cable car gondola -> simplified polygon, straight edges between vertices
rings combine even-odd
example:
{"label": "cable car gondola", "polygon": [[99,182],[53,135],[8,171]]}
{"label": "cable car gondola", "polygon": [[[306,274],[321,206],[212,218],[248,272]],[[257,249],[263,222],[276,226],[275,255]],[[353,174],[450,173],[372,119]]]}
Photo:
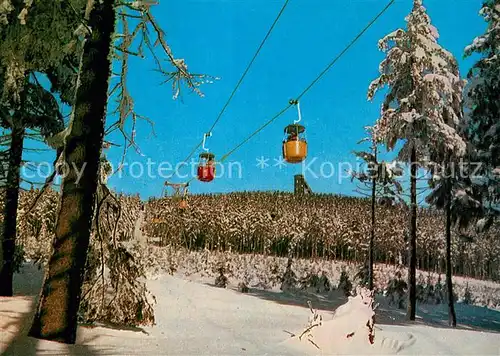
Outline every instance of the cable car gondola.
{"label": "cable car gondola", "polygon": [[200,162],[197,171],[197,175],[199,180],[203,182],[211,182],[215,177],[215,155],[209,152],[205,152],[200,155]]}
{"label": "cable car gondola", "polygon": [[283,157],[285,161],[293,164],[302,162],[306,158],[307,154],[307,142],[305,138],[305,126],[298,124],[301,120],[300,106],[297,100],[290,100],[290,105],[296,105],[298,110],[298,120],[295,120],[294,123],[289,125],[285,127],[284,131],[286,135],[282,145],[282,149]]}
{"label": "cable car gondola", "polygon": [[187,202],[183,197],[182,199],[179,203],[179,208],[182,209],[186,209],[187,207]]}
{"label": "cable car gondola", "polygon": [[[169,187],[173,189],[172,199],[179,200],[179,201],[178,205],[180,209],[184,209],[187,208],[187,198],[188,192],[189,182],[185,183],[173,183],[166,181],[165,180],[164,186],[162,190],[162,196],[168,196],[168,194],[165,190],[165,187]],[[181,190],[182,188],[182,192],[181,194]]]}
{"label": "cable car gondola", "polygon": [[205,146],[206,137],[210,137],[212,133],[208,133],[204,135],[203,144],[203,149],[206,151],[199,155],[200,160],[197,171],[197,175],[198,179],[202,182],[211,182],[215,177],[216,172],[215,167],[215,155],[208,150]]}
{"label": "cable car gondola", "polygon": [[189,182],[185,184],[184,187],[180,202],[179,203],[179,208],[182,210],[186,209],[188,207],[187,198],[188,192]]}

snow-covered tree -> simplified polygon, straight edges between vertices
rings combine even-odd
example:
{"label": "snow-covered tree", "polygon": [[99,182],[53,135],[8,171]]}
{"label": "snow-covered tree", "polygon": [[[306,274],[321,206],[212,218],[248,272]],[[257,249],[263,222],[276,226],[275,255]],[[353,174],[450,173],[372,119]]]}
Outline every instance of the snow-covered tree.
{"label": "snow-covered tree", "polygon": [[[20,171],[22,163],[23,145],[26,140],[33,136],[33,130],[40,132],[41,136],[45,139],[63,130],[64,124],[59,105],[53,93],[57,92],[62,100],[68,103],[68,85],[74,84],[77,55],[73,45],[77,41],[73,33],[80,23],[74,9],[81,9],[84,0],[77,0],[71,8],[59,2],[7,1],[0,2],[0,126],[10,131],[10,147],[8,153],[8,172],[6,178],[6,203],[3,209],[3,229],[0,238],[0,296],[12,296],[13,263],[16,246],[16,237],[17,213],[21,178]],[[43,87],[38,80],[40,74],[46,74],[51,83],[51,91]]]}
{"label": "snow-covered tree", "polygon": [[[81,18],[83,43],[72,111],[67,128],[52,137],[51,145],[62,149],[60,159],[65,165],[76,168],[65,175],[61,187],[61,200],[55,230],[53,255],[49,260],[37,309],[29,335],[33,337],[72,344],[76,341],[77,320],[86,261],[99,187],[101,156],[105,133],[120,130],[126,142],[125,148],[132,147],[137,149],[135,123],[141,119],[151,122],[135,112],[132,98],[127,89],[129,55],[143,56],[144,50],[148,50],[155,60],[158,72],[167,77],[165,83],[172,82],[174,98],[179,97],[181,85],[202,96],[199,86],[207,79],[205,75],[191,75],[184,60],[175,58],[165,40],[164,33],[151,12],[151,7],[156,3],[148,0],[134,1],[103,0],[86,2],[85,16]],[[114,95],[118,96],[117,107],[112,116],[116,115],[117,120],[106,129],[107,104]],[[167,62],[176,69],[171,73],[157,54],[155,47],[167,57]],[[116,57],[119,61],[118,84],[111,81]],[[133,123],[130,135],[126,130],[130,119]],[[129,21],[138,23],[135,28],[129,27]],[[157,37],[154,42],[149,34],[150,30]],[[77,177],[76,171],[83,172],[81,177]]]}
{"label": "snow-covered tree", "polygon": [[[367,267],[368,271],[367,287],[373,291],[374,275],[373,271],[374,259],[374,245],[376,226],[376,209],[377,197],[381,204],[389,201],[391,205],[397,199],[402,191],[402,187],[397,178],[402,175],[402,169],[396,164],[389,162],[379,161],[378,154],[380,140],[376,135],[372,127],[365,127],[368,137],[359,142],[371,141],[370,151],[355,151],[354,154],[365,162],[365,170],[350,172],[353,181],[355,179],[362,185],[357,187],[357,191],[370,196],[371,202],[371,220]],[[365,193],[363,191],[370,191],[369,195]]]}
{"label": "snow-covered tree", "polygon": [[474,53],[481,54],[481,58],[471,69],[468,74],[469,83],[466,89],[466,113],[465,128],[467,135],[474,150],[474,158],[482,165],[479,173],[481,183],[476,186],[480,192],[481,200],[485,203],[486,217],[481,221],[481,225],[491,225],[494,217],[500,214],[499,204],[500,200],[500,0],[485,0],[480,13],[488,23],[486,32],[482,35],[475,38],[472,44],[466,47],[464,55],[469,56]]}
{"label": "snow-covered tree", "polygon": [[380,76],[369,85],[368,98],[372,100],[377,90],[387,86],[388,90],[381,109],[381,114],[375,126],[375,131],[384,141],[389,150],[394,149],[398,140],[405,140],[398,158],[410,163],[410,200],[409,288],[408,318],[414,321],[416,302],[416,272],[417,182],[417,166],[429,161],[441,162],[451,152],[456,156],[464,155],[466,148],[466,144],[457,133],[455,128],[460,122],[464,81],[460,79],[457,62],[452,54],[436,43],[439,36],[437,29],[432,25],[421,0],[414,0],[412,12],[406,17],[407,29],[399,29],[389,34],[379,41],[379,49],[386,53],[386,57],[379,66]]}

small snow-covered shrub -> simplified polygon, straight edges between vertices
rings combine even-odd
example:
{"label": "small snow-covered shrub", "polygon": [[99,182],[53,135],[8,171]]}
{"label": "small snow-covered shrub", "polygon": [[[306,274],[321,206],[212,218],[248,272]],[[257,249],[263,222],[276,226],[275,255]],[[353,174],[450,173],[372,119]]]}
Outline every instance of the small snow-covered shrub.
{"label": "small snow-covered shrub", "polygon": [[280,289],[283,291],[292,291],[296,289],[297,283],[297,278],[295,273],[292,269],[292,265],[293,261],[290,257],[287,262],[287,267],[282,279],[282,283]]}
{"label": "small snow-covered shrub", "polygon": [[331,291],[332,288],[331,283],[325,271],[322,271],[321,278],[320,276],[319,283],[319,287],[318,285],[319,292],[327,292]]}
{"label": "small snow-covered shrub", "polygon": [[337,289],[338,289],[342,290],[345,296],[351,296],[352,286],[352,284],[346,271],[343,267],[341,271],[340,280]]}
{"label": "small snow-covered shrub", "polygon": [[279,264],[277,259],[272,257],[272,261],[270,263],[270,268],[268,274],[269,281],[271,285],[275,285],[280,284],[282,280],[283,272],[281,271],[280,264]]}
{"label": "small snow-covered shrub", "polygon": [[435,304],[441,304],[445,302],[445,296],[444,287],[442,283],[441,276],[440,274],[434,287],[434,290]]}
{"label": "small snow-covered shrub", "polygon": [[[164,248],[160,250],[152,246],[145,246],[145,248],[143,260],[146,267],[146,279],[155,279],[162,274],[166,273],[172,275],[178,270],[178,264],[186,258],[184,250],[175,250],[171,248]],[[194,267],[199,267],[199,264],[195,264]],[[189,273],[185,274],[189,276]]]}
{"label": "small snow-covered shrub", "polygon": [[468,283],[467,283],[465,288],[464,295],[461,301],[462,303],[467,304],[473,304],[474,301],[469,287]]}
{"label": "small snow-covered shrub", "polygon": [[433,300],[429,299],[429,295],[433,288],[432,283],[429,276],[428,275],[427,279],[421,274],[419,274],[417,278],[416,289],[416,300],[418,303],[433,304]]}
{"label": "small snow-covered shrub", "polygon": [[242,293],[248,293],[249,291],[249,287],[245,284],[247,283],[241,282],[238,285],[238,291]]}
{"label": "small snow-covered shrub", "polygon": [[326,274],[323,270],[320,277],[315,271],[311,271],[313,272],[308,272],[305,276],[300,279],[299,284],[301,290],[306,290],[313,291],[317,293],[323,293],[331,291],[331,284]]}
{"label": "small snow-covered shrub", "polygon": [[224,275],[225,269],[224,265],[220,265],[218,268],[218,273],[219,273],[215,280],[215,286],[219,288],[226,288],[228,282],[228,278]]}
{"label": "small snow-covered shrub", "polygon": [[300,289],[303,290],[315,289],[319,284],[319,279],[318,275],[313,272],[309,272],[305,277],[300,278],[299,283]]}
{"label": "small snow-covered shrub", "polygon": [[[424,283],[423,280],[423,274],[421,274],[419,280],[417,284],[416,296],[417,302],[424,304],[439,304],[446,303],[448,299],[446,286],[442,284],[441,280],[441,276],[439,276],[435,285],[429,273],[427,279]],[[457,301],[457,297],[454,293],[454,300]]]}
{"label": "small snow-covered shrub", "polygon": [[[115,195],[104,186],[99,186],[98,195],[99,208],[94,219],[82,290],[82,298],[79,311],[79,321],[87,323],[100,322],[129,326],[150,325],[154,324],[154,315],[152,305],[155,299],[146,288],[144,281],[147,256],[146,247],[127,243],[133,235],[135,225],[141,206],[139,197]],[[51,256],[60,196],[58,192],[50,188],[42,192],[36,188],[20,194],[17,243],[22,249],[24,258],[41,265],[46,264]]]}
{"label": "small snow-covered shrub", "polygon": [[405,309],[405,297],[407,289],[407,283],[403,280],[399,271],[397,271],[394,277],[389,282],[387,286],[384,295],[389,299],[389,304],[393,305],[397,305],[398,309]]}
{"label": "small snow-covered shrub", "polygon": [[156,301],[154,297],[148,290],[145,283],[148,251],[147,246],[130,238],[133,234],[134,226],[141,207],[139,197],[115,196],[104,186],[100,186],[98,190],[98,206],[89,248],[89,252],[82,290],[82,299],[79,312],[79,321],[87,323],[101,322],[127,326],[141,326],[154,325],[155,321],[153,306]]}
{"label": "small snow-covered shrub", "polygon": [[154,296],[150,294],[141,278],[144,274],[144,267],[139,258],[135,257],[137,247],[121,246],[110,250],[104,266],[99,265],[94,279],[86,279],[82,289],[82,300],[79,312],[79,321],[86,323],[92,323],[99,322],[130,326],[154,325],[154,313],[152,305],[156,302]]}
{"label": "small snow-covered shrub", "polygon": [[423,274],[419,274],[417,285],[417,289],[416,298],[419,303],[426,304],[439,304],[443,302],[444,297],[442,291],[442,287],[439,276],[437,283],[435,283],[430,273],[429,272],[425,278]]}
{"label": "small snow-covered shrub", "polygon": [[357,284],[364,287],[367,287],[369,283],[369,267],[368,263],[363,263],[360,267],[354,278],[355,281],[359,283]]}

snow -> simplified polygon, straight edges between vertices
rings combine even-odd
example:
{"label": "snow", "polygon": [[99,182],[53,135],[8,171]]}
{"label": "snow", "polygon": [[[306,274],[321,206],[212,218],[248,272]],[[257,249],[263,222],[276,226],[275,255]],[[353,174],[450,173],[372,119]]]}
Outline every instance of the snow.
{"label": "snow", "polygon": [[404,112],[399,115],[401,115],[401,119],[408,122],[409,123],[413,123],[417,117],[418,118],[422,116],[419,114],[413,109],[411,112]]}
{"label": "snow", "polygon": [[[386,53],[386,57],[379,65],[380,76],[369,85],[368,98],[372,100],[377,90],[387,85],[390,90],[386,95],[383,110],[376,126],[379,135],[388,143],[388,150],[394,149],[394,141],[398,139],[412,140],[417,143],[423,137],[415,137],[414,126],[418,118],[420,128],[425,125],[426,139],[422,141],[423,151],[430,148],[437,153],[450,149],[462,156],[465,152],[465,144],[456,131],[458,120],[461,115],[462,93],[465,82],[460,79],[457,62],[453,55],[438,43],[439,34],[437,28],[431,24],[430,19],[420,1],[414,0],[414,8],[406,18],[408,29],[392,32],[379,41],[379,48]],[[409,95],[415,96],[415,92],[410,94],[405,90],[400,89],[410,87],[416,87],[416,100],[412,100],[413,105],[403,105],[410,102]],[[411,56],[411,71],[408,70],[408,59],[397,52],[404,52]],[[410,111],[417,109],[418,116]],[[400,104],[394,107],[394,103]]]}
{"label": "snow", "polygon": [[436,27],[432,25],[429,25],[430,32],[432,36],[436,39],[440,38],[439,37],[439,33]]}
{"label": "snow", "polygon": [[355,350],[359,353],[364,353],[371,349],[380,351],[379,347],[373,346],[371,337],[373,333],[370,329],[373,325],[374,312],[372,308],[373,300],[368,289],[358,289],[356,297],[349,297],[348,301],[336,309],[331,320],[323,322],[321,317],[315,312],[313,317],[305,331],[293,337],[287,344],[293,345],[297,346],[302,343],[310,347],[312,345],[323,353],[330,354],[340,354],[351,353]]}
{"label": "snow", "polygon": [[10,298],[0,298],[0,353],[7,355],[163,355],[287,355],[348,354],[396,354],[415,355],[430,354],[465,355],[469,354],[498,355],[500,348],[500,313],[490,309],[457,304],[458,322],[469,322],[497,332],[488,332],[464,325],[457,329],[448,329],[440,324],[440,320],[446,320],[446,310],[441,306],[419,306],[419,320],[414,324],[405,324],[402,311],[393,309],[382,302],[376,312],[375,343],[370,345],[361,331],[350,338],[344,337],[344,330],[365,330],[367,314],[352,302],[360,299],[353,298],[337,312],[332,311],[346,300],[331,295],[325,299],[311,298],[313,308],[319,307],[323,320],[323,326],[316,331],[316,340],[324,347],[320,351],[310,342],[299,341],[289,333],[300,335],[306,327],[308,318],[311,314],[304,298],[294,294],[256,289],[251,289],[249,294],[243,294],[231,289],[216,288],[198,279],[188,280],[179,276],[162,275],[147,282],[158,303],[155,307],[157,325],[140,330],[123,330],[100,327],[79,327],[76,345],[67,345],[25,337],[30,327],[36,293],[41,286],[41,271],[31,265],[26,265],[15,278],[16,297]]}
{"label": "snow", "polygon": [[484,48],[482,47],[486,44],[487,40],[486,38],[482,36],[477,36],[479,37],[475,37],[472,44],[465,47],[465,51],[466,53],[471,52],[476,49]]}

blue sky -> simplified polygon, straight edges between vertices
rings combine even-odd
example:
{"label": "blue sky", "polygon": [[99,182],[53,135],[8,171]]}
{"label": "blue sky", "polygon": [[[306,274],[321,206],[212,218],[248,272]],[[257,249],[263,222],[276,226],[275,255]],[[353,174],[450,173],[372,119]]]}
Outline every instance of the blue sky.
{"label": "blue sky", "polygon": [[[137,140],[144,157],[130,150],[126,158],[127,163],[141,162],[146,169],[147,160],[154,162],[153,173],[162,160],[174,165],[184,158],[199,141],[212,124],[283,4],[282,0],[163,0],[153,11],[166,33],[166,38],[176,57],[185,59],[190,71],[221,77],[214,84],[203,85],[204,99],[185,91],[181,99],[173,100],[170,85],[158,86],[162,79],[155,71],[152,59],[134,60],[130,66],[129,88],[135,100],[136,111],[154,120],[156,136],[151,136],[149,126],[141,123],[137,129]],[[290,99],[298,95],[386,4],[386,0],[291,0],[273,32],[207,143],[210,150],[220,158],[286,105]],[[316,159],[305,176],[314,192],[353,194],[353,185],[346,179],[339,183],[337,172],[331,178],[315,178],[310,171],[319,175],[322,164],[324,174],[330,175],[332,166],[337,170],[339,162],[355,162],[351,152],[361,148],[355,143],[365,136],[363,127],[373,123],[378,114],[381,95],[372,103],[367,102],[366,94],[369,83],[377,76],[379,63],[384,57],[377,47],[377,41],[386,34],[405,25],[404,19],[411,9],[411,0],[397,0],[383,16],[331,69],[300,101],[309,147],[309,160]],[[223,176],[210,183],[192,182],[190,192],[195,193],[225,192],[248,190],[293,190],[293,175],[301,172],[301,165],[287,165],[281,169],[272,165],[280,155],[284,127],[296,118],[296,110],[292,108],[228,158]],[[439,43],[458,57],[463,77],[474,60],[462,58],[464,47],[485,30],[485,23],[478,14],[481,0],[426,0],[424,4],[440,34]],[[132,177],[126,168],[121,177],[112,177],[109,184],[118,191],[140,194],[144,198],[160,195],[164,178]],[[121,148],[109,150],[108,157],[116,164],[121,159]],[[269,167],[261,169],[255,165],[261,156],[269,159]],[[227,173],[227,162],[240,162],[234,164],[231,179]],[[132,175],[140,172],[136,163]],[[241,177],[237,178],[238,164],[241,168]],[[183,168],[180,173],[189,173],[189,169]]]}

